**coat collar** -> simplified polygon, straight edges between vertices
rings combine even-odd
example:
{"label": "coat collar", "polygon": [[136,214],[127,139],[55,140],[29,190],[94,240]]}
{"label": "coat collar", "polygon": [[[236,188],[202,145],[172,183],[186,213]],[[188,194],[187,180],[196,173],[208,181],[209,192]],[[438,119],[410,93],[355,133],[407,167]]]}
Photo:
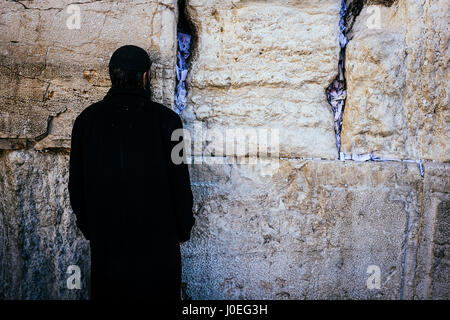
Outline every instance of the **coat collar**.
{"label": "coat collar", "polygon": [[150,91],[148,91],[142,88],[129,88],[123,89],[125,88],[119,88],[111,87],[104,98],[105,99],[115,96],[122,95],[128,95],[139,96],[148,99],[150,99],[151,96]]}

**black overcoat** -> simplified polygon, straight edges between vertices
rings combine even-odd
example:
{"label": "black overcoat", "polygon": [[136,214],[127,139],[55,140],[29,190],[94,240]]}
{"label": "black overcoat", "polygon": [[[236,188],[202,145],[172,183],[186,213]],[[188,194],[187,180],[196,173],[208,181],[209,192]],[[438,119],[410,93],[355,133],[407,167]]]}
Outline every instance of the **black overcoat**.
{"label": "black overcoat", "polygon": [[109,298],[134,298],[180,299],[181,270],[180,243],[188,240],[195,221],[192,210],[193,201],[187,163],[175,164],[171,159],[171,151],[181,140],[171,141],[172,132],[182,127],[181,119],[175,112],[160,104],[151,101],[148,92],[142,89],[117,89],[111,88],[103,100],[88,107],[76,118],[72,132],[70,160],[69,191],[71,205],[77,219],[77,225],[90,242],[91,250],[91,295],[92,299]]}

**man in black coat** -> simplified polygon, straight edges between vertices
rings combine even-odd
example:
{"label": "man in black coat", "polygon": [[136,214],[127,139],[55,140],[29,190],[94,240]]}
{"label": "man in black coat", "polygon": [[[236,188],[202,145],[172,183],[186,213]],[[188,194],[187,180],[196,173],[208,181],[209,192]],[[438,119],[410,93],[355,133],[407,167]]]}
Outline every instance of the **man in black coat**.
{"label": "man in black coat", "polygon": [[149,71],[151,62],[145,50],[134,46],[124,46],[115,51],[110,61],[109,68],[112,86],[103,100],[88,107],[76,118],[72,132],[70,163],[69,190],[71,205],[77,219],[77,225],[90,242],[91,250],[91,299],[115,298],[180,300],[181,270],[180,243],[188,240],[195,221],[192,210],[193,202],[187,163],[178,161],[172,161],[171,152],[183,140],[171,141],[173,130],[182,129],[182,123],[178,115],[167,107],[151,101],[149,86]]}

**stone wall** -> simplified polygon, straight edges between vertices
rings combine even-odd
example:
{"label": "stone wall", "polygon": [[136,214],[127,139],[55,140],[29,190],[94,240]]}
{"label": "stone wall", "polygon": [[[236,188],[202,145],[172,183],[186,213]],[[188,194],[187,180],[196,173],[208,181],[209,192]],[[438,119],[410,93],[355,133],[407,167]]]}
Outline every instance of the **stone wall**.
{"label": "stone wall", "polygon": [[[185,119],[201,121],[206,128],[280,128],[280,155],[286,157],[317,157],[327,159],[335,159],[337,155],[335,144],[332,113],[327,101],[324,91],[336,75],[340,48],[338,43],[340,2],[335,0],[273,1],[189,1],[188,14],[198,34],[198,38],[189,77],[190,103],[184,115]],[[223,142],[211,138],[210,149]]]}
{"label": "stone wall", "polygon": [[[449,299],[449,177],[448,1],[378,1],[348,0],[346,66],[347,98],[343,117],[341,150],[346,154],[373,154],[378,161],[339,160],[332,113],[325,91],[338,74],[341,0],[187,0],[185,12],[179,12],[176,0],[77,1],[81,15],[81,29],[67,29],[69,1],[0,1],[0,22],[4,26],[0,40],[0,190],[0,299],[88,299],[89,245],[76,227],[67,192],[70,134],[75,116],[91,103],[103,97],[109,86],[107,66],[111,53],[122,44],[136,44],[146,49],[155,61],[152,70],[153,99],[172,108],[175,83],[177,17],[186,14],[193,40],[187,82],[188,106],[180,115],[195,139],[199,138],[194,129],[197,125],[209,133],[200,148],[194,148],[190,169],[197,219],[190,241],[182,246],[185,295],[195,299]],[[269,172],[264,164],[238,164],[227,161],[238,153],[221,151],[224,129],[279,129],[279,154],[270,154],[280,167]],[[68,290],[66,284],[68,265],[79,265],[84,276],[81,290]],[[379,266],[381,273],[381,289],[367,288],[368,266]],[[378,11],[381,18],[380,28],[367,27]],[[218,159],[226,164],[211,164]]]}
{"label": "stone wall", "polygon": [[346,67],[346,75],[348,87],[348,98],[345,111],[342,136],[343,152],[371,153],[381,157],[399,159],[423,159],[450,162],[449,127],[450,102],[448,66],[449,52],[449,28],[450,10],[448,1],[402,1],[396,2],[389,7],[377,6],[380,16],[380,28],[367,28],[368,18],[375,13],[366,6],[362,10],[351,31],[352,37],[347,48]]}

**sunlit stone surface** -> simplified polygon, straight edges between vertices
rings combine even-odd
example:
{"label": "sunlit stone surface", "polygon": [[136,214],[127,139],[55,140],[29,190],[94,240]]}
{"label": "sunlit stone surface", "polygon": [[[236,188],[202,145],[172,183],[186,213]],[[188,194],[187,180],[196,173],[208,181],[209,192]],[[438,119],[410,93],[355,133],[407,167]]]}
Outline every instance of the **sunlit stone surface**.
{"label": "sunlit stone surface", "polygon": [[[235,129],[280,129],[279,154],[269,154],[279,166],[275,171],[262,164],[210,164],[222,157],[208,157],[223,141],[213,135],[194,153],[196,162],[190,166],[197,221],[191,240],[182,246],[184,294],[194,299],[449,299],[449,240],[448,86],[448,5],[447,1],[354,0],[362,10],[350,32],[346,60],[347,96],[341,146],[346,153],[369,154],[403,160],[423,159],[423,178],[416,162],[338,161],[332,111],[326,99],[326,89],[338,73],[340,0],[188,1],[186,15],[192,23],[192,52],[186,84],[188,104],[181,114],[186,127],[192,131],[196,124],[207,132]],[[175,1],[80,1],[81,29],[69,30],[66,25],[68,1],[0,1],[0,98],[0,299],[88,299],[89,245],[75,225],[67,190],[70,134],[74,118],[92,102],[102,98],[109,86],[107,66],[110,54],[122,44],[137,44],[148,50],[155,62],[152,72],[153,99],[172,108],[174,99],[178,7]],[[68,265],[79,265],[82,273],[81,290],[67,290]],[[365,24],[371,13],[367,4],[376,4],[381,14],[382,30],[369,30]],[[380,271],[380,289],[368,289],[368,266],[377,266]]]}

